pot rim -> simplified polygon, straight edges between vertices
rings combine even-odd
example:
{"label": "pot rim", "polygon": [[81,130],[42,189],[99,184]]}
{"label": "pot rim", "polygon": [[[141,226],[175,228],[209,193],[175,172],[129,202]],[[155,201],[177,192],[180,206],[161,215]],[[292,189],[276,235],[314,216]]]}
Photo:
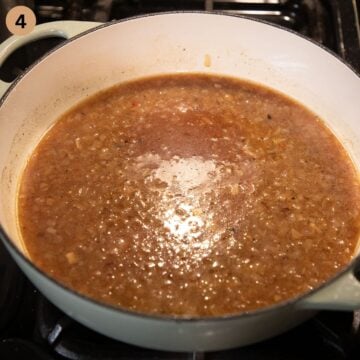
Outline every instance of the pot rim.
{"label": "pot rim", "polygon": [[[51,282],[72,295],[108,310],[118,312],[124,315],[132,316],[149,320],[182,323],[231,321],[265,314],[287,306],[293,306],[304,299],[329,285],[334,283],[343,275],[358,264],[360,264],[360,254],[354,256],[346,266],[325,282],[318,286],[293,298],[268,306],[248,311],[217,316],[198,317],[190,316],[176,316],[142,313],[102,302],[79,292],[60,282],[41,269],[16,246],[7,234],[0,223],[0,237],[4,244],[10,247],[16,254],[23,261],[39,275],[44,277]],[[38,65],[49,55],[66,45],[88,34],[104,28],[124,22],[155,16],[163,16],[179,14],[194,14],[207,16],[209,15],[236,18],[255,22],[280,29],[311,43],[334,57],[353,72],[360,79],[360,73],[350,64],[329,48],[302,34],[296,32],[283,26],[260,19],[255,19],[247,16],[227,14],[220,11],[167,11],[133,16],[108,22],[94,27],[78,34],[64,41],[51,49],[33,63],[20,75],[13,81],[0,100],[0,109],[11,92],[26,74],[30,73],[33,68]]]}

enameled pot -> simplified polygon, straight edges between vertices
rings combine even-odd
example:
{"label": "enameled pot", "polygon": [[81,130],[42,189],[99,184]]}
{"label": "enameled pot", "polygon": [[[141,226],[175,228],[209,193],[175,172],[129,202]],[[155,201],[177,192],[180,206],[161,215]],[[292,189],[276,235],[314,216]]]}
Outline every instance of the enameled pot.
{"label": "enameled pot", "polygon": [[140,17],[104,24],[77,22],[57,22],[40,25],[29,35],[22,37],[11,37],[0,46],[0,62],[4,61],[10,53],[23,44],[43,37],[62,36],[69,39],[30,68],[10,86],[2,81],[0,88],[3,94],[0,109],[0,217],[2,241],[23,271],[45,296],[66,313],[86,326],[110,337],[136,345],[158,349],[178,351],[207,351],[225,349],[257,342],[285,331],[309,318],[319,309],[337,309],[348,310],[360,308],[360,285],[353,274],[360,260],[357,256],[342,272],[319,288],[290,301],[249,313],[216,318],[188,319],[144,315],[111,307],[85,297],[59,284],[35,266],[28,257],[23,247],[17,226],[16,197],[19,177],[29,155],[45,132],[63,112],[83,98],[119,82],[148,75],[179,72],[198,72],[229,75],[265,84],[293,97],[317,113],[342,142],[358,168],[360,164],[360,78],[349,66],[320,46],[291,32],[269,24],[244,18],[213,13],[165,13]]}

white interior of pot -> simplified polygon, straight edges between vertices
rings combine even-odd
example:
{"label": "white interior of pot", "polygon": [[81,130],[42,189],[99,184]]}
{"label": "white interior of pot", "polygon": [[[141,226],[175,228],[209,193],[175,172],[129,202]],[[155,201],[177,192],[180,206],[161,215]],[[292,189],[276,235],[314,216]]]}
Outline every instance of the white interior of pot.
{"label": "white interior of pot", "polygon": [[0,171],[1,175],[0,192],[0,221],[9,236],[19,248],[23,249],[16,222],[16,198],[19,178],[29,156],[41,137],[60,115],[70,107],[91,94],[122,81],[154,74],[181,72],[203,72],[230,75],[264,84],[290,95],[321,116],[342,142],[358,167],[360,163],[360,112],[358,96],[360,92],[360,79],[348,68],[338,60],[315,45],[288,32],[250,20],[226,16],[203,14],[168,14],[159,16],[150,16],[107,26],[69,43],[50,55],[23,77],[6,99],[0,110]]}

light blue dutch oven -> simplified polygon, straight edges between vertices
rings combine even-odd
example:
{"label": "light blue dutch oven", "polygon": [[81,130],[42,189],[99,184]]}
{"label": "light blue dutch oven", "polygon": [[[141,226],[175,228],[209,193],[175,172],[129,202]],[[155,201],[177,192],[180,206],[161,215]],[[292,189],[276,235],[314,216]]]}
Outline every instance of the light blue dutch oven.
{"label": "light blue dutch oven", "polygon": [[148,75],[179,72],[202,72],[229,75],[255,81],[277,89],[293,97],[321,116],[347,149],[358,168],[360,163],[360,80],[357,74],[338,58],[314,43],[291,32],[268,24],[244,18],[211,13],[167,13],[140,17],[101,25],[83,22],[56,22],[37,26],[31,34],[23,37],[11,37],[0,46],[0,60],[1,64],[17,47],[37,39],[52,36],[63,36],[68,40],[40,60],[11,85],[1,82],[0,133],[0,200],[1,238],[13,258],[28,277],[47,298],[66,313],[86,326],[110,337],[136,345],[158,349],[178,351],[207,351],[225,349],[254,343],[288,330],[312,316],[319,309],[353,310],[360,307],[360,285],[352,273],[360,259],[355,257],[348,266],[322,286],[297,298],[274,306],[243,314],[213,318],[185,319],[166,316],[150,316],[112,307],[85,297],[55,281],[32,263],[23,247],[17,226],[16,199],[19,177],[29,155],[45,132],[62,113],[83,98],[119,82]]}

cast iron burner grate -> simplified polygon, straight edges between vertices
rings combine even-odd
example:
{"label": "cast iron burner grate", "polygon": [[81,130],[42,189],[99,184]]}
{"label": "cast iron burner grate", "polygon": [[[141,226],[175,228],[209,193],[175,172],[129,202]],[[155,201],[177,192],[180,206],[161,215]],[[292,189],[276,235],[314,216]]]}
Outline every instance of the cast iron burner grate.
{"label": "cast iron burner grate", "polygon": [[8,337],[0,342],[0,355],[2,359],[23,359],[28,358],[41,360],[45,359],[58,360],[62,359],[81,360],[111,360],[138,359],[161,360],[165,359],[178,360],[192,359],[203,360],[243,359],[260,360],[290,360],[317,359],[340,360],[358,360],[360,352],[359,313],[323,312],[311,320],[291,331],[267,341],[247,347],[232,350],[208,353],[174,353],[149,350],[119,342],[98,334],[84,327],[64,314],[39,294],[33,294],[37,301],[31,322],[28,316],[29,336],[23,337]]}
{"label": "cast iron burner grate", "polygon": [[323,359],[359,359],[360,342],[359,330],[356,318],[359,314],[337,312],[329,313],[325,312],[290,332],[265,342],[251,346],[239,349],[202,354],[172,353],[149,350],[125,344],[99,335],[77,323],[65,315],[43,298],[39,301],[36,327],[41,340],[56,353],[68,359],[101,359],[105,360],[126,359],[171,359],[175,360],[190,359],[210,359],[214,360],[227,359],[277,360],[322,358]]}

